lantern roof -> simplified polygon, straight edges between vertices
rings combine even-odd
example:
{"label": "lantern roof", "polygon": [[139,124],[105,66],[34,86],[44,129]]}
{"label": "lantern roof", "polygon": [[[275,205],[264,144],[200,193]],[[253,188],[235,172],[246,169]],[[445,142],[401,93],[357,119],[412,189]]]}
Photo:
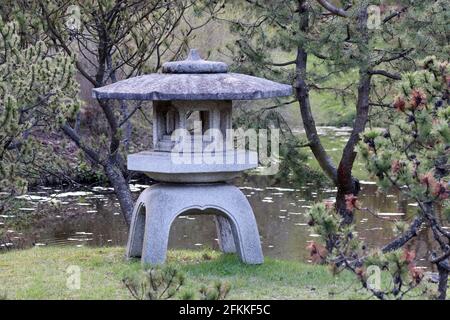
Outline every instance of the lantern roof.
{"label": "lantern roof", "polygon": [[279,83],[262,78],[236,73],[229,73],[227,63],[203,60],[195,49],[192,49],[186,60],[163,63],[162,72],[140,76],[120,81],[98,88],[93,89],[93,97],[99,99],[142,100],[249,100],[288,96],[292,94],[292,86]]}

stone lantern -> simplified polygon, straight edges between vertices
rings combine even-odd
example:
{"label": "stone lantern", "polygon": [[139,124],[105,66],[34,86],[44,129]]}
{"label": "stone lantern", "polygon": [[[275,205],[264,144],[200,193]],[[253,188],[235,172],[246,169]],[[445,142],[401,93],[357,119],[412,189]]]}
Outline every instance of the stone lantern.
{"label": "stone lantern", "polygon": [[127,257],[140,257],[143,263],[159,264],[165,262],[170,228],[175,218],[181,215],[210,214],[215,216],[220,248],[225,252],[237,252],[244,263],[259,264],[263,262],[259,233],[252,209],[246,197],[238,188],[227,182],[245,170],[256,168],[258,164],[256,151],[235,148],[229,141],[232,124],[232,100],[252,100],[292,95],[291,86],[251,76],[228,72],[228,67],[224,62],[206,61],[201,59],[196,50],[191,50],[186,60],[163,63],[162,73],[145,75],[121,81],[93,90],[93,96],[98,99],[141,100],[153,100],[153,149],[128,155],[127,164],[129,170],[142,172],[157,182],[142,192],[135,205],[131,223],[127,248]]}

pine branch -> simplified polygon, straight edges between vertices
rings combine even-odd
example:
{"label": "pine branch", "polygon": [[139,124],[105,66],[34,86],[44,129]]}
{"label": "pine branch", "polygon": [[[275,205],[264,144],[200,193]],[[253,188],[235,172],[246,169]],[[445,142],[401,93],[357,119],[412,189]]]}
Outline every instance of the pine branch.
{"label": "pine branch", "polygon": [[422,225],[424,222],[424,218],[421,216],[419,216],[414,219],[409,228],[409,229],[397,238],[387,244],[382,248],[382,252],[385,253],[396,250],[400,248],[417,235],[419,229]]}
{"label": "pine branch", "polygon": [[387,72],[389,71],[381,70],[370,70],[367,72],[371,75],[381,75],[391,79],[397,80],[401,80],[401,75],[393,73]]}
{"label": "pine branch", "polygon": [[383,19],[383,23],[387,23],[388,22],[392,19],[398,16],[399,16],[406,11],[407,11],[408,8],[406,7],[404,7],[399,10],[395,11]]}

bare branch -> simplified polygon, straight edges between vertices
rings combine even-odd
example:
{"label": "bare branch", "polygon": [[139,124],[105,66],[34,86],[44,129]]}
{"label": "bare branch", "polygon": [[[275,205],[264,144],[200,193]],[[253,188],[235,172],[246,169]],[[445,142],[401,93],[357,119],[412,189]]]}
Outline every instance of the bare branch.
{"label": "bare branch", "polygon": [[296,60],[294,60],[285,62],[281,63],[269,62],[267,63],[273,66],[279,66],[277,67],[292,65],[296,63]]}
{"label": "bare branch", "polygon": [[[38,2],[40,6],[50,32],[54,38],[67,54],[73,58],[74,54],[71,49],[67,46],[66,42],[62,39],[61,35],[56,29],[51,20],[50,15],[46,9],[46,5],[42,2]],[[81,65],[80,61],[75,61],[76,66],[79,72],[90,82],[96,87],[97,83],[87,72]]]}
{"label": "bare branch", "polygon": [[409,48],[397,53],[392,55],[388,57],[384,57],[378,60],[375,64],[379,64],[385,62],[389,62],[394,61],[399,59],[404,58],[415,49],[413,48]]}
{"label": "bare branch", "polygon": [[401,80],[401,76],[398,74],[388,72],[384,70],[370,70],[367,72],[371,75],[381,75],[391,79],[397,80]]}
{"label": "bare branch", "polygon": [[387,23],[388,22],[392,19],[398,16],[399,16],[409,8],[405,7],[404,7],[399,10],[395,11],[383,19],[383,23]]}
{"label": "bare branch", "polygon": [[102,162],[98,154],[92,149],[85,145],[81,139],[81,138],[75,131],[75,130],[66,123],[62,126],[61,127],[62,131],[73,141],[74,141],[77,146],[85,152],[88,156],[94,163],[101,164]]}
{"label": "bare branch", "polygon": [[339,16],[344,17],[348,17],[349,15],[344,9],[340,8],[337,7],[332,4],[326,0],[316,0],[320,5],[333,14]]}
{"label": "bare branch", "polygon": [[140,102],[138,106],[137,106],[119,123],[119,127],[121,127],[133,116],[135,112],[139,110],[142,106],[142,105]]}
{"label": "bare branch", "polygon": [[288,105],[298,102],[297,98],[292,100],[288,101],[275,105],[267,107],[260,109],[261,110],[264,112],[265,111],[274,109],[278,108],[282,106]]}

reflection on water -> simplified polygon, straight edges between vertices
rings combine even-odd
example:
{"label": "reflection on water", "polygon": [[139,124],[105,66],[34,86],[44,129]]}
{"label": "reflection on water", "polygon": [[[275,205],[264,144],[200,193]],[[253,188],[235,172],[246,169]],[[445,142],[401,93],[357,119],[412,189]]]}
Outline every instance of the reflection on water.
{"label": "reflection on water", "polygon": [[[86,246],[125,245],[128,231],[121,215],[119,204],[113,194],[98,194],[94,191],[108,191],[108,189],[97,187],[92,192],[74,191],[68,193],[44,188],[22,197],[26,205],[20,209],[22,213],[39,212],[43,215],[24,230],[9,230],[14,236],[22,239],[29,245],[61,245]],[[336,189],[320,189],[310,186],[296,188],[265,185],[262,181],[245,181],[239,180],[235,182],[247,197],[253,208],[259,228],[263,250],[266,256],[301,261],[308,261],[307,242],[314,240],[316,236],[308,230],[306,212],[314,202],[334,197]],[[384,214],[385,219],[380,219],[368,213],[358,213],[356,217],[358,236],[366,241],[369,246],[379,246],[393,238],[392,221],[396,219],[407,219],[416,208],[414,204],[409,204],[396,194],[384,195],[377,194],[375,185],[371,183],[362,184],[362,190],[359,198],[362,206]],[[173,223],[168,247],[187,249],[218,248],[213,218],[209,216],[181,216]],[[419,235],[419,240],[412,244],[418,251],[419,259],[428,256],[429,244],[428,235]],[[147,186],[142,185],[131,185],[136,197],[140,191]],[[0,219],[0,224],[11,217],[3,215]]]}

